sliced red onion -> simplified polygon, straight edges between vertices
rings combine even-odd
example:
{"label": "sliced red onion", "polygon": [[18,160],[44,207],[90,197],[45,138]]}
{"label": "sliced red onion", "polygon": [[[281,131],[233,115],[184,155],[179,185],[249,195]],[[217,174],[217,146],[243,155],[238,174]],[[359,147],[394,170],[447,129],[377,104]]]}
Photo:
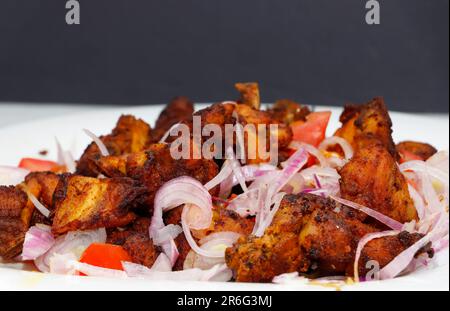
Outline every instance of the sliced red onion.
{"label": "sliced red onion", "polygon": [[163,253],[161,253],[156,260],[152,266],[151,269],[153,271],[168,272],[172,271],[172,267],[173,265],[171,259],[167,257],[168,256]]}
{"label": "sliced red onion", "polygon": [[5,186],[16,185],[24,181],[25,177],[30,173],[29,171],[21,168],[6,166],[0,166],[0,186]]}
{"label": "sliced red onion", "polygon": [[39,201],[31,192],[27,191],[27,195],[30,200],[36,208],[41,214],[47,218],[49,217],[51,213],[50,210],[41,203]]}
{"label": "sliced red onion", "polygon": [[[212,219],[212,198],[208,191],[200,182],[193,178],[184,176],[172,180],[163,185],[158,191],[155,196],[153,216],[149,230],[151,239],[158,239],[158,235],[165,226],[163,220],[163,213],[180,205],[184,205],[182,216],[182,227],[190,246],[194,249],[197,245],[193,239],[190,231],[191,229],[198,230],[206,229],[210,226]],[[161,245],[165,253],[171,260],[174,265],[176,261],[178,254],[173,238],[168,236],[166,241],[158,241]]]}
{"label": "sliced red onion", "polygon": [[49,272],[53,274],[68,275],[75,275],[78,273],[76,269],[76,264],[78,259],[76,255],[72,253],[68,253],[62,254],[55,253],[49,260]]}
{"label": "sliced red onion", "polygon": [[289,147],[297,150],[302,149],[306,150],[306,151],[317,159],[322,167],[327,167],[328,165],[327,159],[325,157],[320,150],[310,144],[295,142],[297,141],[292,141]]}
{"label": "sliced red onion", "polygon": [[126,272],[121,270],[111,269],[96,266],[76,261],[73,263],[75,270],[84,274],[88,276],[96,277],[117,278],[126,278],[128,277]]}
{"label": "sliced red onion", "polygon": [[199,241],[200,247],[205,250],[210,251],[216,251],[222,253],[222,257],[213,258],[207,257],[202,256],[191,250],[188,254],[184,262],[184,270],[195,268],[205,270],[209,269],[216,265],[225,263],[225,257],[224,257],[226,248],[230,247],[237,241],[240,236],[240,234],[233,232],[217,232],[209,235]]}
{"label": "sliced red onion", "polygon": [[91,138],[98,147],[100,152],[102,156],[108,156],[110,155],[108,150],[107,148],[101,139],[92,132],[86,129],[82,129],[85,133],[87,135]]}
{"label": "sliced red onion", "polygon": [[171,239],[162,244],[161,246],[164,253],[169,259],[173,268],[179,256],[179,252],[175,242],[174,239]]}
{"label": "sliced red onion", "polygon": [[235,157],[232,147],[228,147],[226,151],[227,160],[229,161],[235,177],[238,181],[240,185],[244,192],[247,192],[248,190],[245,177],[242,172],[240,163],[239,162]]}
{"label": "sliced red onion", "polygon": [[409,171],[420,172],[425,173],[434,178],[440,181],[440,182],[444,184],[448,184],[449,182],[449,174],[443,170],[427,164],[426,162],[418,160],[412,160],[414,161],[410,161],[400,164],[400,169],[402,172]]}
{"label": "sliced red onion", "polygon": [[157,231],[153,237],[153,243],[158,246],[160,246],[166,242],[168,240],[172,240],[176,238],[182,231],[182,229],[179,225],[170,224]]}
{"label": "sliced red onion", "polygon": [[438,169],[448,174],[449,174],[449,152],[447,151],[439,151],[427,160],[426,162],[428,165]]}
{"label": "sliced red onion", "polygon": [[344,153],[346,161],[352,158],[354,153],[352,146],[343,138],[335,136],[332,137],[326,138],[325,138],[319,146],[318,150],[322,151],[326,151],[330,146],[339,145],[342,149]]}
{"label": "sliced red onion", "polygon": [[235,198],[228,204],[227,209],[235,212],[241,216],[241,217],[254,216],[256,215],[259,209],[257,204],[258,200],[260,194],[258,189],[252,189],[247,192],[241,194]]}
{"label": "sliced red onion", "polygon": [[258,237],[261,237],[264,233],[265,231],[271,224],[275,215],[279,209],[280,206],[283,198],[284,198],[285,194],[286,193],[279,193],[274,196],[273,201],[273,206],[269,212],[266,218],[262,221],[260,226],[254,231],[254,235]]}
{"label": "sliced red onion", "polygon": [[76,171],[76,163],[70,151],[66,150],[63,149],[58,139],[55,136],[55,139],[57,147],[57,163],[66,167],[68,173],[73,173]]}
{"label": "sliced red onion", "polygon": [[155,234],[154,230],[159,230],[164,227],[163,218],[163,213],[184,204],[192,204],[198,207],[203,213],[201,219],[197,219],[195,224],[191,223],[190,225],[195,226],[191,229],[199,230],[208,228],[212,219],[212,199],[209,193],[199,181],[191,177],[184,176],[182,177],[176,178],[164,184],[158,191],[155,196],[154,207],[154,212],[150,228],[151,236]]}
{"label": "sliced red onion", "polygon": [[186,204],[182,212],[181,221],[184,234],[187,241],[192,250],[196,252],[198,254],[205,257],[218,258],[219,258],[223,257],[223,253],[216,251],[205,250],[198,246],[191,233],[191,227],[189,223],[189,217],[190,209],[192,208],[196,208],[196,206]]}
{"label": "sliced red onion", "polygon": [[[223,165],[221,170],[214,178],[204,185],[204,187],[208,190],[210,190],[220,184],[229,177],[232,173],[233,172],[230,166],[230,164],[228,160],[226,160]],[[232,177],[231,180],[232,182]]]}
{"label": "sliced red onion", "polygon": [[448,248],[449,244],[449,236],[447,233],[447,235],[433,243],[433,248],[436,253],[437,253],[443,250],[444,249]]}
{"label": "sliced red onion", "polygon": [[424,218],[426,210],[425,209],[425,203],[422,197],[421,196],[415,189],[412,185],[408,183],[408,188],[410,196],[414,203],[418,216],[420,220]]}
{"label": "sliced red onion", "polygon": [[54,244],[55,240],[51,232],[51,228],[52,227],[40,224],[37,224],[29,229],[25,235],[23,250],[21,257],[22,260],[34,260],[48,251]]}
{"label": "sliced red onion", "polygon": [[164,272],[154,271],[144,266],[128,262],[123,262],[122,264],[126,273],[129,277],[133,277],[154,280],[184,281],[205,281],[228,282],[232,277],[232,272],[225,264],[217,265],[208,270],[195,269],[181,270],[183,271]]}
{"label": "sliced red onion", "polygon": [[286,167],[282,170],[280,175],[278,179],[273,182],[270,186],[269,191],[269,195],[273,196],[282,189],[299,170],[307,163],[308,159],[306,149],[300,147],[286,162]]}
{"label": "sliced red onion", "polygon": [[50,272],[50,259],[56,254],[64,255],[65,254],[72,254],[78,259],[87,248],[93,243],[105,243],[107,237],[105,228],[100,228],[102,229],[83,231],[78,231],[70,232],[63,236],[58,237],[55,242],[53,246],[44,254],[35,259],[35,263],[39,270],[43,272]]}
{"label": "sliced red onion", "polygon": [[367,244],[372,240],[384,237],[397,235],[401,232],[400,231],[392,230],[388,231],[386,231],[380,232],[370,233],[366,235],[362,238],[360,240],[357,247],[356,252],[354,264],[354,277],[355,281],[359,282],[360,278],[359,277],[359,261],[362,251]]}
{"label": "sliced red onion", "polygon": [[361,211],[391,228],[391,229],[399,231],[402,230],[403,224],[377,211],[359,204],[331,195],[330,198],[344,205],[355,209]]}

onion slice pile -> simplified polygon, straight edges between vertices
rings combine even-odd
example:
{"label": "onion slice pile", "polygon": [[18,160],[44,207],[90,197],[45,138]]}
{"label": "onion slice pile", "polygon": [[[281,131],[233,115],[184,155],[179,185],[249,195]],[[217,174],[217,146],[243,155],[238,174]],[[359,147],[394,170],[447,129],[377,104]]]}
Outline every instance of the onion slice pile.
{"label": "onion slice pile", "polygon": [[171,225],[165,226],[163,219],[163,213],[179,206],[184,205],[182,215],[182,229],[191,248],[197,251],[201,251],[191,234],[191,229],[199,230],[208,228],[212,220],[212,198],[207,189],[198,181],[192,177],[183,176],[172,180],[164,184],[158,191],[155,196],[154,207],[154,211],[149,230],[150,237],[158,241],[163,249],[164,253],[168,256],[173,267],[179,255],[174,240],[177,232],[173,230],[171,234],[166,234],[166,239],[160,239]]}

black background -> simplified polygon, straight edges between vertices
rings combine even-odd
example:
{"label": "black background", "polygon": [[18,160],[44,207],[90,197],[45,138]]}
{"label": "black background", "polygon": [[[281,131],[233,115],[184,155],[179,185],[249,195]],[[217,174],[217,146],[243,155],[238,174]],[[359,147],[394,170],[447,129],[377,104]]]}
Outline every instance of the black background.
{"label": "black background", "polygon": [[292,98],[307,104],[322,105],[340,105],[347,101],[362,102],[378,95],[384,96],[391,109],[410,111],[448,111],[449,93],[449,0],[381,0],[381,25],[370,26],[365,23],[365,0],[104,0],[81,0],[81,25],[68,26],[65,22],[65,0],[0,0],[0,101],[70,102],[116,104],[146,104],[166,102],[175,95],[186,95],[199,102],[232,99],[236,97],[233,87],[235,81],[260,81],[263,101],[269,102],[279,98]]}

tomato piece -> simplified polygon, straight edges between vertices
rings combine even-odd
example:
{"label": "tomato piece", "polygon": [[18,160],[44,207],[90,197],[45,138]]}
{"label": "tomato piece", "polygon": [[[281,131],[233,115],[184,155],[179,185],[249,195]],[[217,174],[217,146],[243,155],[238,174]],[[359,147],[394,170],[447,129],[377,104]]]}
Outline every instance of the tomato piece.
{"label": "tomato piece", "polygon": [[403,150],[399,153],[400,155],[400,164],[403,163],[410,161],[416,160],[420,160],[423,161],[425,160],[421,157],[411,152],[404,150]]}
{"label": "tomato piece", "polygon": [[331,111],[326,111],[322,112],[314,112],[310,114],[306,117],[306,121],[297,121],[291,124],[291,126],[293,133],[293,140],[303,142],[317,147],[325,138],[326,131],[331,115]]}
{"label": "tomato piece", "polygon": [[59,165],[56,162],[31,158],[22,158],[19,164],[19,168],[27,169],[31,172],[51,171],[53,169]]}
{"label": "tomato piece", "polygon": [[117,245],[109,244],[97,243],[93,243],[85,250],[80,259],[80,263],[81,262],[95,266],[105,268],[119,270],[123,270],[122,261],[126,261],[130,262],[132,261],[130,256],[123,247]]}

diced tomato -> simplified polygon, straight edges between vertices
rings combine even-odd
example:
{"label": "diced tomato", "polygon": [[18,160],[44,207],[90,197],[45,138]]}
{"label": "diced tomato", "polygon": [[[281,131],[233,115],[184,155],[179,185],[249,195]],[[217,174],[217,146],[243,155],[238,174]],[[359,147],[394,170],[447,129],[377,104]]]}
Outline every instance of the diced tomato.
{"label": "diced tomato", "polygon": [[122,261],[131,261],[131,257],[125,250],[123,247],[117,245],[98,243],[93,243],[86,249],[80,259],[80,263],[81,262],[99,267],[118,270],[123,270]]}
{"label": "diced tomato", "polygon": [[331,113],[330,111],[326,111],[322,112],[314,112],[310,114],[306,117],[307,121],[297,121],[291,124],[291,126],[293,133],[293,140],[303,142],[312,145],[316,147],[324,140]]}
{"label": "diced tomato", "polygon": [[19,164],[19,168],[23,168],[28,170],[32,172],[49,171],[50,171],[59,166],[56,162],[31,158],[22,158]]}
{"label": "diced tomato", "polygon": [[404,150],[403,149],[400,153],[400,163],[404,163],[410,161],[417,160],[421,160],[421,161],[425,160],[421,157],[411,152]]}

